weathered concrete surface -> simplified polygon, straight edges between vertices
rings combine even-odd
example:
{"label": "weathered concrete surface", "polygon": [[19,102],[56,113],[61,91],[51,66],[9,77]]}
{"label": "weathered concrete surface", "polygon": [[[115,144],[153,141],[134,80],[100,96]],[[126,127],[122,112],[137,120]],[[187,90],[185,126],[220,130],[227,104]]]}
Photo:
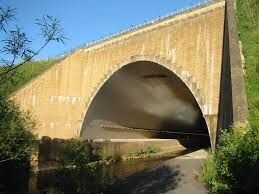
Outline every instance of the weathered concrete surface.
{"label": "weathered concrete surface", "polygon": [[198,104],[205,119],[210,133],[212,143],[214,146],[217,127],[220,87],[222,55],[225,11],[225,1],[218,1],[196,9],[180,14],[141,28],[134,30],[85,49],[79,49],[65,59],[31,82],[17,92],[13,97],[20,106],[25,110],[30,110],[37,120],[37,132],[40,137],[46,135],[51,137],[68,138],[79,136],[84,119],[87,118],[87,111],[96,94],[103,84],[107,80],[117,71],[124,66],[137,61],[150,61],[161,65],[171,71],[183,81],[193,95]]}
{"label": "weathered concrete surface", "polygon": [[231,69],[231,83],[232,99],[233,107],[232,105],[233,113],[233,125],[237,126],[238,127],[245,127],[247,123],[247,118],[248,110],[246,94],[245,89],[245,85],[243,71],[242,63],[241,59],[239,43],[239,39],[237,27],[236,15],[235,4],[235,0],[227,0],[226,3],[227,4],[226,8],[226,15],[227,25],[226,27],[228,35],[229,43],[229,62]]}
{"label": "weathered concrete surface", "polygon": [[[142,150],[146,150],[147,148],[151,146],[156,148],[160,148],[160,152],[153,155],[152,158],[171,158],[177,156],[180,154],[191,152],[188,150],[179,143],[179,141],[172,139],[127,139],[129,140],[121,139],[118,139],[109,141],[101,140],[97,140],[93,142],[81,141],[86,144],[93,153],[97,153],[102,156],[111,157],[118,156],[122,156],[123,159],[127,159],[131,153],[134,157],[134,154]],[[47,169],[55,169],[60,162],[61,155],[65,150],[70,140],[58,139],[52,139],[45,137],[39,141],[38,146],[38,154],[31,163],[32,169],[34,171],[43,171]]]}
{"label": "weathered concrete surface", "polygon": [[227,0],[226,2],[224,36],[223,58],[222,61],[221,85],[220,94],[219,115],[217,135],[219,137],[221,129],[226,129],[231,126],[240,127],[244,127],[247,125],[248,109],[246,94],[245,89],[244,77],[241,56],[241,52],[239,46],[239,39],[237,29],[236,17],[235,10],[235,0]]}

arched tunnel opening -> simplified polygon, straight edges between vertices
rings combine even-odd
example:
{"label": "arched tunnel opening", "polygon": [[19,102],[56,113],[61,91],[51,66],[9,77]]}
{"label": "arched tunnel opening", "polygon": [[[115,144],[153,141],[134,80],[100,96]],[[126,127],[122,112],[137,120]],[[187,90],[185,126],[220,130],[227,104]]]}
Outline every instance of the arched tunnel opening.
{"label": "arched tunnel opening", "polygon": [[96,94],[89,107],[83,122],[80,137],[90,139],[142,139],[146,138],[167,139],[177,139],[184,146],[188,148],[204,147],[208,147],[210,143],[207,125],[198,104],[193,95],[183,81],[172,72],[166,68],[156,63],[147,61],[138,61],[124,66],[112,75],[103,85]]}

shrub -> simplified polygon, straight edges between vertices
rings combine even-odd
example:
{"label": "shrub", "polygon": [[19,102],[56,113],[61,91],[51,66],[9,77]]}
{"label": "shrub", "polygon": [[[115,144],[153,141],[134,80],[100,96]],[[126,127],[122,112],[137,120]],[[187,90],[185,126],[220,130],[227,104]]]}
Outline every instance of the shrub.
{"label": "shrub", "polygon": [[96,154],[94,149],[93,148],[89,143],[74,139],[73,139],[71,140],[70,140],[61,154],[61,158],[60,158],[62,166],[66,167],[67,166],[75,166],[78,168],[82,168],[86,167],[89,163],[94,162],[100,160],[100,156]]}
{"label": "shrub", "polygon": [[258,182],[259,178],[259,128],[252,128],[245,134],[243,134],[244,129],[234,128],[230,132],[224,131],[221,136],[221,140],[220,145],[217,149],[215,154],[210,156],[204,164],[203,170],[200,179],[208,186],[209,190],[213,193],[255,193],[259,191],[259,186]]}
{"label": "shrub", "polygon": [[35,136],[31,132],[34,128],[34,122],[30,119],[29,114],[21,112],[17,106],[10,100],[8,100],[4,97],[0,96],[0,159],[1,163],[12,163],[16,166],[24,166],[29,160],[33,150],[33,141],[35,140]]}
{"label": "shrub", "polygon": [[82,193],[89,194],[102,193],[109,189],[109,181],[110,181],[109,177],[104,177],[101,164],[97,162],[101,157],[95,153],[93,148],[92,148],[91,144],[78,140],[74,139],[69,142],[66,146],[64,150],[61,154],[61,160],[62,164],[55,172],[56,179],[55,188],[55,192],[60,193],[68,194],[72,193],[76,194],[77,193],[81,194]]}
{"label": "shrub", "polygon": [[30,119],[28,114],[21,113],[18,107],[11,101],[7,99],[0,95],[0,179],[2,184],[11,189],[22,189],[27,183],[29,177],[29,173],[28,171],[30,158],[34,148],[34,144],[35,136],[29,131],[34,129],[34,122]]}

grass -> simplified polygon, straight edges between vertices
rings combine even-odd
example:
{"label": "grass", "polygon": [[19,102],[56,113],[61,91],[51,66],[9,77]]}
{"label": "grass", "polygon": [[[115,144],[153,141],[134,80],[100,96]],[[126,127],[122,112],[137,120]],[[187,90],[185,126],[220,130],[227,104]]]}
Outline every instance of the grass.
{"label": "grass", "polygon": [[243,53],[245,57],[245,69],[246,73],[245,80],[247,96],[248,101],[249,113],[249,121],[250,125],[259,127],[259,29],[258,25],[259,19],[258,21],[259,13],[258,15],[259,5],[259,0],[237,0],[237,10],[238,28],[240,36],[243,46]]}
{"label": "grass", "polygon": [[151,146],[148,146],[142,149],[138,150],[137,150],[134,152],[129,153],[129,157],[135,157],[144,156],[157,153],[161,151],[161,148],[160,147],[149,145]]}
{"label": "grass", "polygon": [[13,73],[12,78],[8,80],[3,84],[1,85],[0,90],[0,94],[5,96],[9,96],[11,94],[16,91],[27,83],[31,80],[45,71],[55,64],[55,63],[59,61],[61,59],[52,59],[50,60],[32,61],[25,64],[19,68],[14,72]]}

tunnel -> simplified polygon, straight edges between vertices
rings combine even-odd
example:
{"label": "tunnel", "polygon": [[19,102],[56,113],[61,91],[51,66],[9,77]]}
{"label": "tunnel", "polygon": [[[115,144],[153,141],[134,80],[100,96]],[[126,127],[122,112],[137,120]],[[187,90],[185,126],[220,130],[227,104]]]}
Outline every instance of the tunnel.
{"label": "tunnel", "polygon": [[124,66],[114,73],[101,87],[93,99],[86,113],[81,130],[80,135],[82,138],[93,139],[140,139],[147,138],[170,139],[178,139],[183,146],[188,147],[194,147],[198,146],[207,147],[210,143],[207,125],[197,102],[191,92],[185,84],[176,74],[159,64],[148,61],[137,61]]}

